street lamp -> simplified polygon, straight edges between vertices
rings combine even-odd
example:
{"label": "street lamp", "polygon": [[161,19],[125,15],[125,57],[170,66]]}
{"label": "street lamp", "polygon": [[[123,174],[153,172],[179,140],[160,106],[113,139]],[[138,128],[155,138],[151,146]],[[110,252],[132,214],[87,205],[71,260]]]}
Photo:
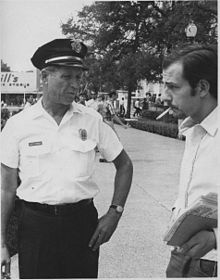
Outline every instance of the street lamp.
{"label": "street lamp", "polygon": [[25,98],[26,90],[26,86],[25,82],[23,86],[24,88],[24,95],[23,102],[25,106],[26,100],[26,96]]}
{"label": "street lamp", "polygon": [[191,41],[192,44],[194,41],[195,37],[197,33],[197,26],[195,25],[193,20],[191,20],[185,29],[186,37],[190,39],[189,40]]}

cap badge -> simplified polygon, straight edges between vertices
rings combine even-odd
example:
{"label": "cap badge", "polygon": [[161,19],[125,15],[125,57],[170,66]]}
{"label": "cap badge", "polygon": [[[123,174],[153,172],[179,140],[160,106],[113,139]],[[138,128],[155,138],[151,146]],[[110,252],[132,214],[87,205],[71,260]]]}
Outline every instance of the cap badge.
{"label": "cap badge", "polygon": [[79,54],[81,51],[82,47],[80,42],[78,41],[72,41],[71,46],[73,51],[74,51]]}
{"label": "cap badge", "polygon": [[88,140],[87,139],[87,131],[84,129],[79,129],[80,138],[82,139],[82,141]]}

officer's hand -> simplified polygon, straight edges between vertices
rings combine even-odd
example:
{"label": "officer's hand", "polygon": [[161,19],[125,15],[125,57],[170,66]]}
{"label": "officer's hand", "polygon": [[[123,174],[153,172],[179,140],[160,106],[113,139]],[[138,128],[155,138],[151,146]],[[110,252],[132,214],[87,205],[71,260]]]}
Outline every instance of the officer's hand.
{"label": "officer's hand", "polygon": [[202,257],[210,251],[216,247],[216,240],[215,235],[213,231],[209,231],[205,230],[203,231],[201,231],[196,234],[178,250],[178,252],[191,257],[194,258],[198,259]]}
{"label": "officer's hand", "polygon": [[109,209],[109,211],[103,216],[99,219],[99,222],[94,234],[93,235],[89,243],[89,247],[91,247],[93,251],[97,250],[101,244],[102,244],[108,241],[111,237],[117,226],[119,220],[121,216],[120,214],[116,213],[114,209]]}
{"label": "officer's hand", "polygon": [[2,246],[1,249],[1,278],[4,279],[4,278],[6,279],[10,278],[10,265],[11,259],[10,261],[10,256],[7,246]]}

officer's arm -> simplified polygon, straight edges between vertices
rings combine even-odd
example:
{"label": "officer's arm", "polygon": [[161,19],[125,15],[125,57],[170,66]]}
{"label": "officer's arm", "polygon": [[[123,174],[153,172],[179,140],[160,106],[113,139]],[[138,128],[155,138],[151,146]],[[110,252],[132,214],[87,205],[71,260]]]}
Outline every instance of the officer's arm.
{"label": "officer's arm", "polygon": [[1,181],[2,185],[1,192],[1,249],[2,259],[1,266],[6,265],[10,260],[8,250],[6,244],[6,234],[7,224],[13,208],[16,194],[17,184],[17,176],[18,172],[16,168],[11,168],[3,164],[1,164]]}
{"label": "officer's arm", "polygon": [[132,179],[133,171],[133,166],[131,161],[129,157],[126,152],[123,149],[120,154],[113,162],[116,168],[115,184],[114,188],[114,192],[112,200],[112,204],[123,206],[124,206],[126,199],[130,189]]}
{"label": "officer's arm", "polygon": [[[120,154],[113,162],[116,168],[115,184],[114,188],[114,192],[112,200],[112,204],[119,205],[123,207],[125,203],[130,189],[132,178],[133,171],[133,167],[132,163],[130,159],[123,149]],[[115,209],[109,208],[108,212],[103,216],[99,219],[99,223],[89,243],[89,247],[91,247],[94,251],[102,244],[106,242],[110,239],[116,228],[119,220],[122,214],[116,212]]]}

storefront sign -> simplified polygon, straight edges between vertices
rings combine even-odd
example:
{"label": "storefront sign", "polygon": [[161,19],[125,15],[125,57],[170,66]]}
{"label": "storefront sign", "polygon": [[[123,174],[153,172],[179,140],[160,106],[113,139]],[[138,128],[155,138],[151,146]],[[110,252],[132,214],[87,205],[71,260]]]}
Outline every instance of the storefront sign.
{"label": "storefront sign", "polygon": [[36,72],[32,71],[30,72],[2,72],[1,75],[1,93],[5,94],[22,93],[26,93],[35,92],[37,89],[37,83]]}

